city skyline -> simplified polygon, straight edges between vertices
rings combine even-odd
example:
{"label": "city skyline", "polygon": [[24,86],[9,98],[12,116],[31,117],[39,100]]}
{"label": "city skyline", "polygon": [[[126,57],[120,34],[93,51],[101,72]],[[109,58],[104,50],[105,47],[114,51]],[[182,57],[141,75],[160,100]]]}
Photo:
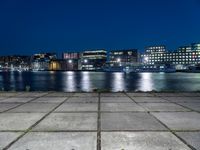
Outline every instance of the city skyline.
{"label": "city skyline", "polygon": [[0,1],[0,15],[1,19],[0,30],[0,55],[24,54],[29,55],[43,51],[44,52],[50,52],[55,51],[59,53],[66,51],[66,50],[77,51],[89,49],[97,49],[101,48],[109,50],[116,49],[124,49],[135,48],[140,50],[144,50],[144,46],[159,45],[166,45],[169,50],[174,50],[181,45],[186,45],[193,42],[199,42],[200,31],[198,29],[200,25],[200,21],[198,19],[200,12],[199,8],[200,4],[198,0],[168,1],[160,1],[156,0],[150,1],[145,0],[135,1],[126,0],[122,2],[118,0],[112,1],[95,1],[87,0],[83,2],[79,0],[75,1],[69,1],[59,0],[55,2],[51,0],[47,1],[31,0],[29,1],[21,0]]}

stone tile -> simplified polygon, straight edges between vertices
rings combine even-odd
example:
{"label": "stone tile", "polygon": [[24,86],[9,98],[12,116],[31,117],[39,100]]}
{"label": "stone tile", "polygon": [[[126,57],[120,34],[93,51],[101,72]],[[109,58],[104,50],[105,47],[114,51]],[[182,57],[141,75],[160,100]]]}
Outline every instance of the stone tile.
{"label": "stone tile", "polygon": [[49,93],[45,92],[22,92],[23,93],[19,93],[19,95],[16,96],[18,97],[40,97],[45,95]]}
{"label": "stone tile", "polygon": [[33,101],[33,102],[37,102],[48,103],[60,103],[64,101],[65,100],[67,99],[64,97],[42,97],[40,98],[39,98]]}
{"label": "stone tile", "polygon": [[164,99],[165,99],[172,102],[190,102],[188,103],[192,102],[196,103],[200,103],[200,97],[164,97]]}
{"label": "stone tile", "polygon": [[183,93],[154,93],[155,96],[160,96],[163,97],[161,96],[168,97],[184,97]]}
{"label": "stone tile", "polygon": [[130,103],[134,101],[127,97],[101,97],[100,101],[102,102],[100,103],[118,103],[116,102],[123,103]]}
{"label": "stone tile", "polygon": [[3,100],[7,98],[8,97],[0,97],[0,103],[1,101],[2,100]]}
{"label": "stone tile", "polygon": [[23,98],[11,97],[13,98],[8,98],[0,101],[1,103],[5,103],[3,102],[8,103],[25,103],[34,99],[35,98]]}
{"label": "stone tile", "polygon": [[191,109],[195,111],[200,111],[200,103],[178,103],[181,105]]}
{"label": "stone tile", "polygon": [[188,92],[182,94],[185,96],[194,97],[198,96],[199,97],[200,97],[200,93],[199,92],[197,93],[198,92],[194,93],[191,92],[187,93]]}
{"label": "stone tile", "polygon": [[155,119],[150,115],[147,113],[134,113],[128,112],[130,113],[102,113],[101,116],[101,126],[102,130],[166,130],[164,126],[162,125]]}
{"label": "stone tile", "polygon": [[0,92],[0,97],[6,97],[17,96],[19,94],[16,92]]}
{"label": "stone tile", "polygon": [[192,146],[198,150],[200,150],[200,132],[176,132],[176,134],[187,142],[187,144],[191,145]]}
{"label": "stone tile", "polygon": [[129,96],[134,97],[154,97],[154,94],[152,93],[127,93]]}
{"label": "stone tile", "polygon": [[0,114],[0,131],[17,130],[25,130],[29,128],[30,126],[34,124],[46,114],[43,113],[4,113]]}
{"label": "stone tile", "polygon": [[75,111],[97,111],[98,109],[98,104],[96,103],[65,103],[63,104],[54,111],[56,112],[60,112]]}
{"label": "stone tile", "polygon": [[35,127],[34,130],[41,131],[47,131],[72,130],[96,130],[97,128],[97,113],[52,113]]}
{"label": "stone tile", "polygon": [[161,112],[157,113],[151,113],[171,129],[174,130],[200,130],[200,114],[195,112]]}
{"label": "stone tile", "polygon": [[187,109],[179,105],[171,103],[140,103],[140,106],[144,107],[147,111],[189,111],[189,109]]}
{"label": "stone tile", "polygon": [[0,103],[0,112],[2,112],[15,107],[21,104],[17,103]]}
{"label": "stone tile", "polygon": [[100,96],[103,97],[126,97],[126,94],[124,93],[101,93]]}
{"label": "stone tile", "polygon": [[98,97],[72,97],[70,98],[65,102],[70,103],[98,103]]}
{"label": "stone tile", "polygon": [[76,93],[72,96],[77,97],[98,97],[98,93]]}
{"label": "stone tile", "polygon": [[159,97],[131,97],[135,100],[133,101],[140,102],[155,102],[162,103],[160,102],[166,103],[170,102]]}
{"label": "stone tile", "polygon": [[75,93],[71,93],[59,92],[52,92],[54,93],[50,93],[44,96],[51,97],[67,97],[75,95],[73,94]]}
{"label": "stone tile", "polygon": [[10,112],[28,112],[26,113],[31,112],[48,112],[50,111],[58,105],[59,104],[53,103],[27,103],[25,104],[20,106],[16,108],[9,111]]}
{"label": "stone tile", "polygon": [[104,150],[190,150],[190,149],[171,133],[167,132],[102,132],[101,135],[101,149]]}
{"label": "stone tile", "polygon": [[126,112],[131,111],[145,111],[145,109],[144,109],[140,106],[135,103],[101,103],[101,111],[108,111],[112,112],[119,111],[128,111]]}
{"label": "stone tile", "polygon": [[33,133],[29,133],[22,138],[16,143],[10,147],[10,150],[56,150],[94,150],[96,149],[97,137],[97,133],[93,132],[55,132],[51,133],[45,132],[35,132],[37,133],[31,132]]}
{"label": "stone tile", "polygon": [[4,148],[10,143],[14,140],[23,133],[17,132],[0,132],[0,149],[2,150]]}

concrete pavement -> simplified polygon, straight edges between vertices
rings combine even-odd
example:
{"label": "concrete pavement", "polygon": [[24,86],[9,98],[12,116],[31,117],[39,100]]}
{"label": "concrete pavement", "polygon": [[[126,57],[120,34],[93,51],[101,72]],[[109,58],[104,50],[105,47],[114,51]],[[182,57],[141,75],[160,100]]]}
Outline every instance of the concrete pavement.
{"label": "concrete pavement", "polygon": [[200,150],[200,93],[111,93],[75,93],[53,92],[0,92],[0,149],[5,150],[42,150],[46,149],[51,150]]}

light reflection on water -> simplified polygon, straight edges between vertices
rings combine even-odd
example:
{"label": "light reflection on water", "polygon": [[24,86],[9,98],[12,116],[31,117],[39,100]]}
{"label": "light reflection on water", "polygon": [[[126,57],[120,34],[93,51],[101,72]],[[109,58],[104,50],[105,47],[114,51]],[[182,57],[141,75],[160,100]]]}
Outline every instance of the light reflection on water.
{"label": "light reflection on water", "polygon": [[125,82],[125,78],[124,73],[115,72],[117,73],[113,73],[112,84],[111,85],[112,87],[112,91],[126,91]]}
{"label": "light reflection on water", "polygon": [[140,75],[141,77],[139,81],[138,87],[139,91],[152,91],[153,89],[153,88],[152,73],[141,73]]}
{"label": "light reflection on water", "polygon": [[95,89],[104,89],[112,91],[150,91],[154,90],[159,91],[164,90],[187,91],[195,91],[200,90],[200,74],[196,73],[133,73],[127,74],[116,72],[114,73],[98,72],[47,72],[42,72],[0,72],[0,89],[22,91],[20,90],[25,90],[25,86],[30,86],[32,91],[45,91],[49,90],[54,91],[64,91],[68,92],[79,91],[92,91]]}

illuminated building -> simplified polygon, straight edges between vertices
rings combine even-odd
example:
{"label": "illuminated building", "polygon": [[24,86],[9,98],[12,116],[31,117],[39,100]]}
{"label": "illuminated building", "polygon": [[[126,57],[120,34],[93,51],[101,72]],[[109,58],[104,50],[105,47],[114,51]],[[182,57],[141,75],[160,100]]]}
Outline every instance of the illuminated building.
{"label": "illuminated building", "polygon": [[196,43],[195,43],[188,46],[182,46],[178,48],[178,50],[172,52],[168,52],[165,47],[166,46],[158,46],[150,47],[146,48],[145,53],[141,55],[141,63],[144,65],[150,65],[165,64],[169,64],[173,65],[179,70],[183,69],[187,69],[188,66],[193,66],[199,64],[200,64],[200,44]]}
{"label": "illuminated building", "polygon": [[30,66],[31,57],[29,56],[13,55],[11,56],[0,56],[0,62],[1,68],[5,68],[10,69],[12,68],[14,70],[19,70],[17,69],[25,70],[29,70]]}
{"label": "illuminated building", "polygon": [[109,52],[109,59],[110,65],[111,67],[118,66],[128,66],[136,64],[138,61],[138,53],[137,49],[131,49],[127,50],[113,50]]}
{"label": "illuminated building", "polygon": [[62,70],[78,70],[82,67],[79,66],[81,65],[80,54],[79,52],[66,52],[64,53],[63,54],[63,60],[61,64],[62,64],[61,66]]}
{"label": "illuminated building", "polygon": [[81,56],[81,69],[84,70],[101,70],[105,64],[107,60],[107,51],[105,50],[92,50],[88,51],[84,51]]}
{"label": "illuminated building", "polygon": [[55,53],[39,53],[41,54],[36,54],[32,56],[31,65],[31,69],[36,71],[45,70],[50,70],[50,62],[56,60],[57,57]]}

